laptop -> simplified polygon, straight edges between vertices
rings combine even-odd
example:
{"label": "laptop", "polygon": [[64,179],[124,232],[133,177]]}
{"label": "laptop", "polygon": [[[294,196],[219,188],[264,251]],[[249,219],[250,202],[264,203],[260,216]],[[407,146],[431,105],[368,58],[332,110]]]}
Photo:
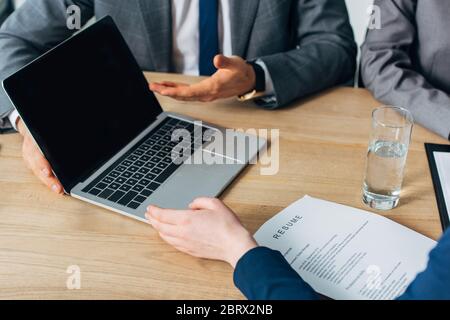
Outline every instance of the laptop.
{"label": "laptop", "polygon": [[[229,152],[223,148],[211,147],[213,141],[226,133],[226,129],[207,123],[200,123],[194,119],[182,115],[165,112],[152,92],[137,62],[112,18],[107,16],[63,42],[3,81],[3,87],[41,151],[51,165],[65,192],[73,197],[144,222],[146,209],[150,204],[166,208],[185,209],[197,196],[218,197],[267,143],[264,139],[234,131],[234,139],[245,139],[245,152]],[[175,140],[177,132],[192,133],[190,140]],[[192,159],[200,159],[206,155],[223,161],[216,161],[212,164]]]}

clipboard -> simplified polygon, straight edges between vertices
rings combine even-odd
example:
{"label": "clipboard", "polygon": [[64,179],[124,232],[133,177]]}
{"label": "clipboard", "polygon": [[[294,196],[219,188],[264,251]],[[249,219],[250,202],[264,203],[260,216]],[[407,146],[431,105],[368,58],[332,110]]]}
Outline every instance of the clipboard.
{"label": "clipboard", "polygon": [[434,187],[439,212],[441,221],[442,227],[444,231],[450,226],[449,215],[450,215],[449,208],[447,208],[446,201],[443,190],[435,157],[435,152],[450,153],[450,145],[443,145],[426,143],[425,146]]}

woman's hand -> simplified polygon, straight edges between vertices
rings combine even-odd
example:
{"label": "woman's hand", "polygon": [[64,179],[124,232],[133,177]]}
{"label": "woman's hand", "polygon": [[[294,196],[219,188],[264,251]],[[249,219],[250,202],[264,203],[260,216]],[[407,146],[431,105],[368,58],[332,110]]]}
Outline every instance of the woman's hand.
{"label": "woman's hand", "polygon": [[236,215],[218,199],[204,198],[198,198],[190,206],[190,210],[174,210],[162,209],[152,206],[149,207],[146,216],[150,223],[159,233],[163,240],[183,252],[196,257],[226,261],[234,268],[241,257],[250,250],[258,246],[251,234],[247,231],[241,223]]}

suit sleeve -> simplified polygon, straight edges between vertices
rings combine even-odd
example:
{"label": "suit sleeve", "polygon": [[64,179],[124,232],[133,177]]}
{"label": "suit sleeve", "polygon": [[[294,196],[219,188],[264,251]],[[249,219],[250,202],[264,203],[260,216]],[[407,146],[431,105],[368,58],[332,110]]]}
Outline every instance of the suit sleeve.
{"label": "suit sleeve", "polygon": [[450,231],[447,231],[436,247],[430,254],[428,265],[425,271],[418,275],[417,277],[407,289],[405,293],[398,300],[450,300]]}
{"label": "suit sleeve", "polygon": [[234,283],[247,298],[251,300],[319,300],[320,296],[293,270],[289,264],[279,252],[262,247],[258,247],[250,251],[243,256],[238,263],[234,272]]}
{"label": "suit sleeve", "polygon": [[390,1],[376,0],[374,4],[380,7],[381,29],[369,30],[365,43],[362,47],[361,75],[365,86],[374,93],[375,98],[387,104],[401,106],[410,110],[417,122],[438,134],[448,139],[450,131],[450,98],[446,93],[433,87],[421,73],[413,68],[411,49],[415,41],[417,32],[415,20],[417,0],[394,0]]}
{"label": "suit sleeve", "polygon": [[295,48],[289,51],[259,58],[265,63],[272,78],[276,97],[274,104],[265,107],[274,108],[286,105],[294,100],[323,90],[330,87],[352,81],[354,77],[356,65],[356,47],[352,29],[349,21],[347,9],[344,0],[294,0],[295,6],[292,11],[292,20],[296,26],[295,31]]}
{"label": "suit sleeve", "polygon": [[[82,24],[86,23],[94,14],[92,0],[28,0],[7,19],[0,29],[0,82],[19,69],[73,34],[76,30],[70,30],[67,26],[67,8],[72,5],[76,5],[80,8]],[[0,89],[0,119],[5,118],[14,109],[2,87]]]}

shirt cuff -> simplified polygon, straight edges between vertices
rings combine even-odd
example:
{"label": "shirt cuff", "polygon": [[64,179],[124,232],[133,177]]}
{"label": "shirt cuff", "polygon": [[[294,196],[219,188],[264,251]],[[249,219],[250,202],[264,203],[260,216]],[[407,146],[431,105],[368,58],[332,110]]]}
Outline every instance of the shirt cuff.
{"label": "shirt cuff", "polygon": [[17,126],[17,121],[20,116],[19,115],[16,109],[14,109],[8,116],[8,118],[12,127],[17,131],[18,131]]}
{"label": "shirt cuff", "polygon": [[265,87],[266,89],[264,93],[264,96],[272,96],[275,94],[273,81],[269,71],[265,63],[261,60],[256,60],[255,63],[259,65],[262,69],[263,68],[265,75]]}
{"label": "shirt cuff", "polygon": [[246,287],[251,287],[253,281],[257,281],[256,278],[261,279],[262,274],[274,272],[270,268],[270,266],[267,268],[262,267],[258,269],[255,264],[264,262],[265,266],[270,265],[272,261],[276,261],[277,262],[282,261],[282,264],[287,264],[287,263],[281,253],[266,247],[258,246],[258,247],[251,249],[240,258],[237,263],[233,275],[233,279],[235,286],[241,290],[246,295]]}
{"label": "shirt cuff", "polygon": [[254,265],[254,261],[263,261],[259,258],[267,254],[274,253],[271,249],[264,247],[259,246],[250,250],[241,257],[238,261],[235,268],[233,275],[233,280],[236,287],[241,288],[245,280],[250,280],[245,275],[249,265],[253,270]]}
{"label": "shirt cuff", "polygon": [[310,285],[304,281],[301,277],[292,267],[280,252],[264,247],[257,247],[246,253],[238,262],[235,269],[233,277],[235,286],[250,300],[316,300],[320,299],[320,295],[316,293]]}
{"label": "shirt cuff", "polygon": [[277,100],[275,92],[274,84],[270,73],[265,63],[260,59],[259,59],[254,62],[257,64],[262,68],[263,68],[265,75],[265,79],[266,89],[263,95],[259,98],[254,101],[257,104],[262,107],[268,108],[272,108],[276,107],[278,103]]}

